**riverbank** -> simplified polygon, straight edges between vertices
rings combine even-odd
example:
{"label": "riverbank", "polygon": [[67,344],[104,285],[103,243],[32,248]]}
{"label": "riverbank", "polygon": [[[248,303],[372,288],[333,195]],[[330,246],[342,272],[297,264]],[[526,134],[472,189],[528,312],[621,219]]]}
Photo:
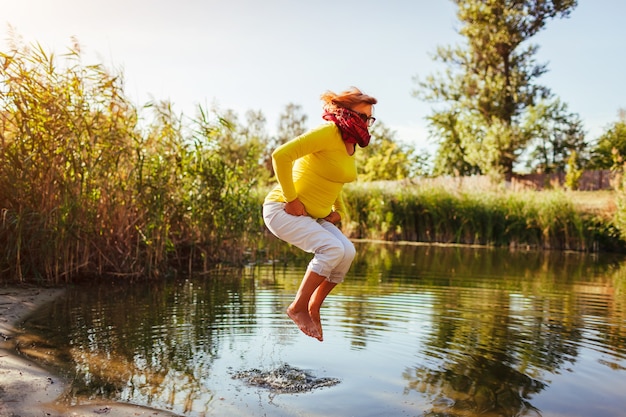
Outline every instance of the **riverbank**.
{"label": "riverbank", "polygon": [[36,416],[59,417],[72,417],[105,415],[109,417],[164,416],[176,416],[170,412],[114,402],[98,402],[67,406],[58,401],[70,386],[59,376],[23,357],[17,354],[12,340],[19,331],[19,324],[30,314],[41,306],[63,295],[64,290],[57,288],[40,288],[32,286],[14,286],[4,287],[0,286],[0,417],[23,417]]}

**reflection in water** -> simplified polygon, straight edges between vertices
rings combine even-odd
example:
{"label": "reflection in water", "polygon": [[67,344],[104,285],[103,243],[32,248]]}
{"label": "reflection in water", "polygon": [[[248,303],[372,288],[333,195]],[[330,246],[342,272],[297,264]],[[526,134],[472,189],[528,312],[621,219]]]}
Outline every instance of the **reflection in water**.
{"label": "reflection in water", "polygon": [[[210,376],[213,361],[218,355],[218,339],[223,332],[246,333],[255,327],[255,304],[241,300],[241,294],[254,294],[241,287],[247,282],[224,275],[214,280],[193,282],[189,281],[145,286],[101,286],[96,289],[78,288],[62,303],[57,303],[52,314],[55,319],[56,331],[50,335],[60,350],[59,358],[73,364],[70,376],[73,382],[71,396],[116,398],[143,404],[163,404],[187,413],[192,410],[195,402],[211,402],[213,392],[203,384]],[[38,324],[40,330],[48,329],[49,324]]]}
{"label": "reflection in water", "polygon": [[[620,259],[568,253],[510,252],[501,250],[358,243],[359,259],[345,283],[338,287],[324,305],[326,342],[320,343],[301,335],[283,313],[300,283],[302,266],[308,259],[286,254],[287,263],[274,262],[242,270],[224,271],[209,277],[147,285],[104,285],[76,288],[27,322],[28,330],[21,338],[22,351],[33,355],[50,350],[73,385],[66,401],[78,402],[88,398],[104,397],[167,409],[186,415],[224,415],[323,416],[364,415],[480,416],[620,415],[626,404],[619,390],[626,382],[626,272]],[[247,387],[230,376],[246,369],[274,369],[281,364],[343,381],[338,385],[295,396],[285,394],[260,401],[260,387]]]}
{"label": "reflection in water", "polygon": [[435,370],[422,367],[407,371],[404,376],[408,383],[407,389],[416,390],[429,396],[432,409],[423,415],[427,416],[457,416],[469,412],[473,415],[490,416],[535,416],[540,415],[539,411],[528,402],[531,397],[544,389],[547,384],[534,379],[510,366],[506,362],[478,355],[468,355],[463,360],[446,364],[442,370]]}

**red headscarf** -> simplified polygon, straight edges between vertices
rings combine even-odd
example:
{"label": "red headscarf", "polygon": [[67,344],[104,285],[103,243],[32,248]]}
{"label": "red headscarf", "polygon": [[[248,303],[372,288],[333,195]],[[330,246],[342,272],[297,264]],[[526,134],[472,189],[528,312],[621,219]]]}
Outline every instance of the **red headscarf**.
{"label": "red headscarf", "polygon": [[344,141],[348,143],[356,143],[362,148],[368,146],[370,139],[367,122],[356,112],[346,108],[325,106],[322,117],[325,120],[331,121],[336,124],[340,131]]}

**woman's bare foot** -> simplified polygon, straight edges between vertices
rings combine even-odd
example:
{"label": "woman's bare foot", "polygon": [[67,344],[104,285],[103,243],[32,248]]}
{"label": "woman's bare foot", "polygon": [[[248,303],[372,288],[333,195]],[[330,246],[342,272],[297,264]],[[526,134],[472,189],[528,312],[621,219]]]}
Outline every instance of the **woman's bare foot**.
{"label": "woman's bare foot", "polygon": [[317,310],[313,309],[314,310],[309,310],[309,315],[318,332],[320,336],[319,340],[322,341],[323,339],[323,333],[321,321],[320,311],[318,308]]}
{"label": "woman's bare foot", "polygon": [[299,328],[302,332],[308,336],[315,338],[321,341],[323,340],[321,333],[315,324],[312,320],[307,310],[299,312],[296,311],[290,306],[286,311],[287,314],[291,319]]}

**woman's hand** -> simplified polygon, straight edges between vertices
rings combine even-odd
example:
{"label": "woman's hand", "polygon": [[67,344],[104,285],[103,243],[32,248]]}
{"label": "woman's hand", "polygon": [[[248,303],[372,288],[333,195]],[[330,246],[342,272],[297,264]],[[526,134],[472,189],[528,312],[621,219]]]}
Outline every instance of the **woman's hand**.
{"label": "woman's hand", "polygon": [[290,202],[285,203],[285,207],[284,208],[285,212],[291,215],[298,216],[304,216],[308,215],[302,202],[297,198],[296,199]]}
{"label": "woman's hand", "polygon": [[332,211],[329,215],[324,218],[324,220],[325,220],[332,223],[336,225],[341,222],[341,215],[338,213],[334,211]]}

